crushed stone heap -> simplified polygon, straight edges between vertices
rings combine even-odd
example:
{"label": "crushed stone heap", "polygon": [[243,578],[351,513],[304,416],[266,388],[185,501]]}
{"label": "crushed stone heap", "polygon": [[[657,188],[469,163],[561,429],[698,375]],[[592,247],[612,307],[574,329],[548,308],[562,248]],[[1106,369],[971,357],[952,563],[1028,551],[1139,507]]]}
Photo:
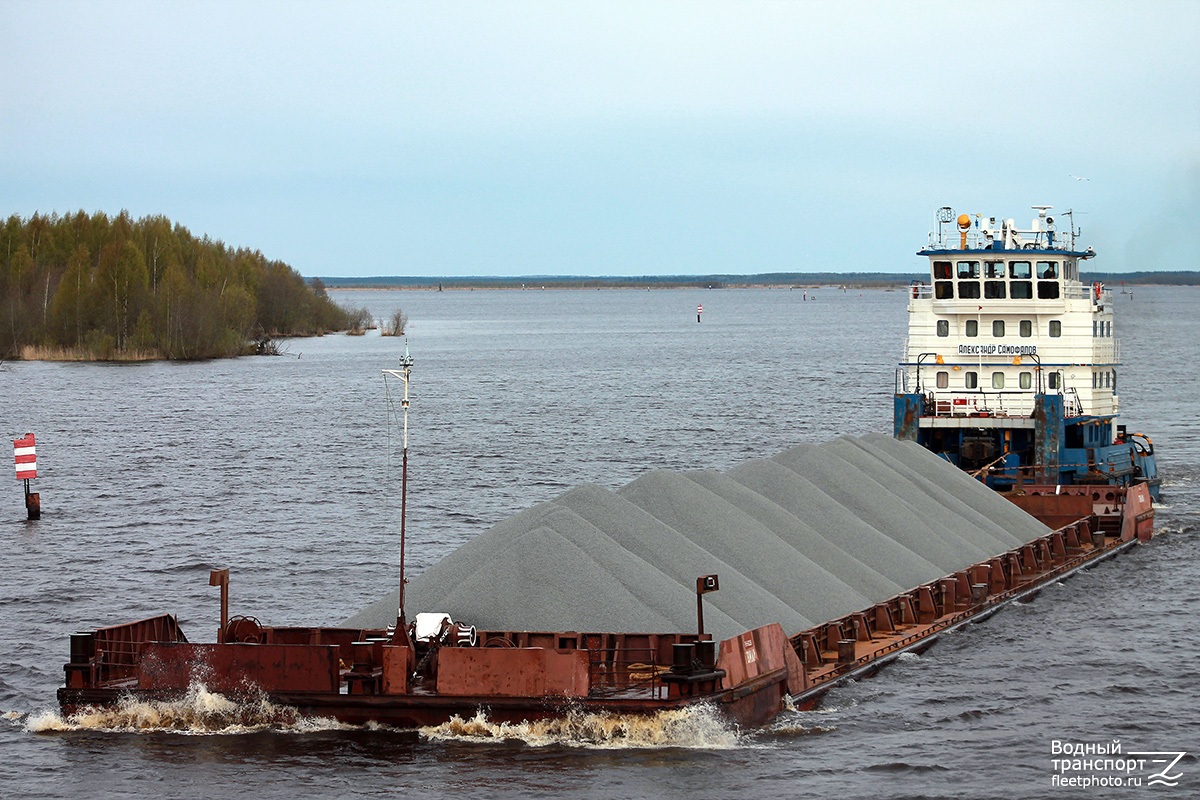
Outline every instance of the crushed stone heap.
{"label": "crushed stone heap", "polygon": [[[750,461],[727,471],[649,472],[616,492],[585,484],[498,523],[407,583],[407,614],[435,610],[484,630],[635,632],[677,632],[695,629],[695,582],[698,575],[719,574],[721,589],[705,597],[705,628],[719,640],[776,621],[789,635],[872,605],[1044,535],[1049,529],[1002,497],[918,445],[880,434],[794,447],[771,458]],[[398,595],[395,589],[343,623],[348,627],[384,627],[395,622]]]}

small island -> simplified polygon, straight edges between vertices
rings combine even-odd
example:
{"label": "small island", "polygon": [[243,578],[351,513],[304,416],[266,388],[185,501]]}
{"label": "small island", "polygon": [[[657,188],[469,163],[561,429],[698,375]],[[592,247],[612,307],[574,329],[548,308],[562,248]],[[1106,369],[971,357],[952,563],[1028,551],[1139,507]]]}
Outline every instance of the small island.
{"label": "small island", "polygon": [[162,215],[133,220],[126,210],[115,216],[80,211],[66,216],[35,214],[27,219],[11,215],[0,230],[0,359],[135,361],[160,359],[193,360],[272,352],[277,337],[318,335],[351,327],[350,313],[330,300],[320,279],[309,282],[285,262],[269,259],[257,250],[230,247],[206,236],[199,238]]}

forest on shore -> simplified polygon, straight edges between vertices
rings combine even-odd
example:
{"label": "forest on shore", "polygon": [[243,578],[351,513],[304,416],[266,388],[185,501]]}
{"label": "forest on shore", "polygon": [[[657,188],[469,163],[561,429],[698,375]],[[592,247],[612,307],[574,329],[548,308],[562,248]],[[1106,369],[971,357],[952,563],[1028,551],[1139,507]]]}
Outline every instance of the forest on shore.
{"label": "forest on shore", "polygon": [[198,359],[233,356],[263,349],[274,337],[315,335],[348,328],[348,314],[328,297],[319,278],[308,283],[295,269],[256,250],[227,247],[223,242],[197,236],[162,215],[132,219],[126,210],[115,216],[80,211],[63,216],[35,214],[27,219],[11,215],[0,229],[0,362],[9,357],[89,360]]}

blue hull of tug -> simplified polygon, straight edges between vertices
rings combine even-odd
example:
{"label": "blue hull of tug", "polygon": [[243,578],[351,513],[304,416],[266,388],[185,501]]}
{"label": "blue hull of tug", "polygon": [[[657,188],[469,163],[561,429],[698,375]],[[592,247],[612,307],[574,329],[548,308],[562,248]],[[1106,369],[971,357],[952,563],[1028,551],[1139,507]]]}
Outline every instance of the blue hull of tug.
{"label": "blue hull of tug", "polygon": [[922,393],[895,394],[894,405],[894,434],[898,439],[914,441],[967,471],[974,472],[989,486],[1003,492],[1022,482],[1040,481],[1066,485],[1088,484],[1147,485],[1154,500],[1160,500],[1160,485],[1152,442],[1140,434],[1127,434],[1122,425],[1113,430],[1113,417],[1089,416],[1065,416],[1062,395],[1035,394],[1035,411],[1029,419],[978,415],[939,415]]}

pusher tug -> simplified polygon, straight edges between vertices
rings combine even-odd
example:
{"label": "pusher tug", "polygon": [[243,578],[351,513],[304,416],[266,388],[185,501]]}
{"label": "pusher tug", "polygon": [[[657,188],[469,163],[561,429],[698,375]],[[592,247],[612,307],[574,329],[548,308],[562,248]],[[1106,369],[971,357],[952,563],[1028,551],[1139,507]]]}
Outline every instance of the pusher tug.
{"label": "pusher tug", "polygon": [[[209,582],[222,588],[221,622],[216,643],[190,643],[170,615],[73,634],[60,706],[67,717],[90,706],[113,707],[128,700],[178,701],[196,681],[233,699],[268,700],[306,715],[413,729],[473,717],[482,709],[493,723],[535,721],[576,713],[645,715],[705,703],[743,727],[764,726],[788,704],[805,710],[841,681],[871,673],[903,652],[928,647],[944,632],[987,616],[1003,605],[1151,538],[1157,482],[1150,439],[1117,428],[1111,301],[1105,289],[1080,283],[1074,231],[1061,241],[1043,207],[1030,232],[959,217],[957,247],[940,233],[954,214],[942,208],[938,235],[921,254],[930,257],[932,283],[911,288],[909,340],[898,375],[895,438],[878,435],[799,447],[722,472],[651,472],[618,491],[582,486],[501,522],[405,585],[402,500],[400,587],[342,625],[327,627],[264,626],[250,616],[228,616],[228,570],[215,570]],[[388,374],[403,381],[406,433],[411,358]],[[536,610],[558,624],[526,626]],[[408,618],[406,604],[432,609]],[[408,485],[406,434],[402,498]]]}

